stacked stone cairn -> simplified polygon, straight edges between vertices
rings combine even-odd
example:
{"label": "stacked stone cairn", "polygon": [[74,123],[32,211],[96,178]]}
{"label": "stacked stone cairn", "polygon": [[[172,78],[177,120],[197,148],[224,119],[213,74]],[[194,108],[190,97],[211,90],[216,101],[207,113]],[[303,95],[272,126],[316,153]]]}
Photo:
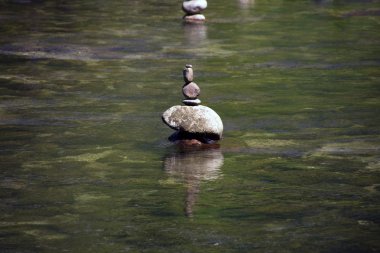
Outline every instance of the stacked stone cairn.
{"label": "stacked stone cairn", "polygon": [[197,84],[193,81],[193,70],[192,65],[188,64],[187,64],[184,69],[183,71],[183,75],[185,83],[182,88],[182,92],[186,99],[182,102],[186,105],[193,106],[198,105],[202,102],[197,98],[200,94],[200,89]]}
{"label": "stacked stone cairn", "polygon": [[182,5],[182,10],[186,13],[184,17],[182,18],[187,22],[201,22],[205,21],[205,17],[201,12],[205,9],[207,8],[207,1],[205,0],[184,0],[183,4]]}
{"label": "stacked stone cairn", "polygon": [[165,124],[177,131],[169,137],[169,140],[173,142],[179,142],[183,144],[197,145],[204,144],[211,144],[216,142],[222,138],[223,126],[222,120],[216,112],[209,107],[200,105],[201,101],[197,98],[200,94],[200,88],[194,81],[194,75],[192,65],[187,64],[184,69],[183,74],[185,84],[183,85],[182,92],[185,97],[183,101],[184,106],[178,105],[173,106],[167,110],[162,115],[162,119]]}

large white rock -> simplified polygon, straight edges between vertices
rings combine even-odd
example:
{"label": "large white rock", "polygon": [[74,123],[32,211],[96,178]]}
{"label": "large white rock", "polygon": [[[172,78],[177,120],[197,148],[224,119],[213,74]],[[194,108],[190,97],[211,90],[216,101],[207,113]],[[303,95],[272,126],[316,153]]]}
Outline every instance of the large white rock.
{"label": "large white rock", "polygon": [[183,106],[177,105],[170,108],[163,113],[162,118],[165,124],[172,128],[176,130],[197,134],[210,134],[217,137],[219,140],[222,136],[223,128],[223,124],[221,119],[215,111],[208,107],[200,105],[198,106]]}

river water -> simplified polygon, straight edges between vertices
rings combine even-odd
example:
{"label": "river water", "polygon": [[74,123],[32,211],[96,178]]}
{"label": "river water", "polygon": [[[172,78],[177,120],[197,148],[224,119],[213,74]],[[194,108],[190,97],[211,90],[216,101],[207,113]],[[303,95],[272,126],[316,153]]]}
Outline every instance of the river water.
{"label": "river water", "polygon": [[[310,252],[379,252],[380,214],[380,70],[380,2],[376,0],[296,0],[228,0],[210,1],[205,14],[207,21],[204,25],[186,25],[182,23],[181,1],[161,0],[85,1],[0,0],[0,252]],[[174,132],[161,122],[161,113],[173,105],[181,104],[182,70],[185,64],[193,64],[195,81],[200,87],[202,104],[211,107],[221,116],[224,124],[224,137],[219,146],[208,148],[183,148],[172,145],[166,138]]]}

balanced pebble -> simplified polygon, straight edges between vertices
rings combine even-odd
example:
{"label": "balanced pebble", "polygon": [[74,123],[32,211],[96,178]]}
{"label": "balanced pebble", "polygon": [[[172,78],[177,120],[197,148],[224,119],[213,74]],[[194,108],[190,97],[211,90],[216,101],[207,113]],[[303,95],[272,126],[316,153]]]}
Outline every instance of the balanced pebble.
{"label": "balanced pebble", "polygon": [[192,82],[185,84],[182,89],[182,92],[185,97],[189,99],[195,99],[199,96],[200,92],[200,88],[199,87],[195,82]]}
{"label": "balanced pebble", "polygon": [[185,83],[189,83],[192,82],[194,77],[193,76],[193,72],[192,65],[188,64],[187,64],[184,69],[183,71],[183,75]]}
{"label": "balanced pebble", "polygon": [[183,103],[184,104],[190,106],[196,106],[201,104],[201,100],[197,99],[186,99],[182,101]]}

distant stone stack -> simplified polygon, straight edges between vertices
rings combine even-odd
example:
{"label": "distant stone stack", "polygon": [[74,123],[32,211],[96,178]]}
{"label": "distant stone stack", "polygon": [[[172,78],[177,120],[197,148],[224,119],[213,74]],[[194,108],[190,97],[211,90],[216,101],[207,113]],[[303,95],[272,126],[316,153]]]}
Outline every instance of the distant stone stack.
{"label": "distant stone stack", "polygon": [[217,141],[221,139],[223,130],[223,124],[221,119],[215,111],[208,107],[200,105],[201,101],[197,98],[200,94],[200,89],[194,81],[194,74],[192,66],[188,64],[183,71],[183,75],[185,83],[182,88],[182,92],[185,98],[182,102],[186,105],[184,106],[177,105],[170,108],[163,113],[162,118],[165,124],[177,131],[168,139],[174,142],[179,141],[189,144],[215,143]]}
{"label": "distant stone stack", "polygon": [[205,21],[205,17],[201,12],[205,9],[207,8],[207,1],[205,0],[184,0],[183,4],[182,5],[182,10],[186,13],[184,17],[182,18],[187,22],[201,22]]}

